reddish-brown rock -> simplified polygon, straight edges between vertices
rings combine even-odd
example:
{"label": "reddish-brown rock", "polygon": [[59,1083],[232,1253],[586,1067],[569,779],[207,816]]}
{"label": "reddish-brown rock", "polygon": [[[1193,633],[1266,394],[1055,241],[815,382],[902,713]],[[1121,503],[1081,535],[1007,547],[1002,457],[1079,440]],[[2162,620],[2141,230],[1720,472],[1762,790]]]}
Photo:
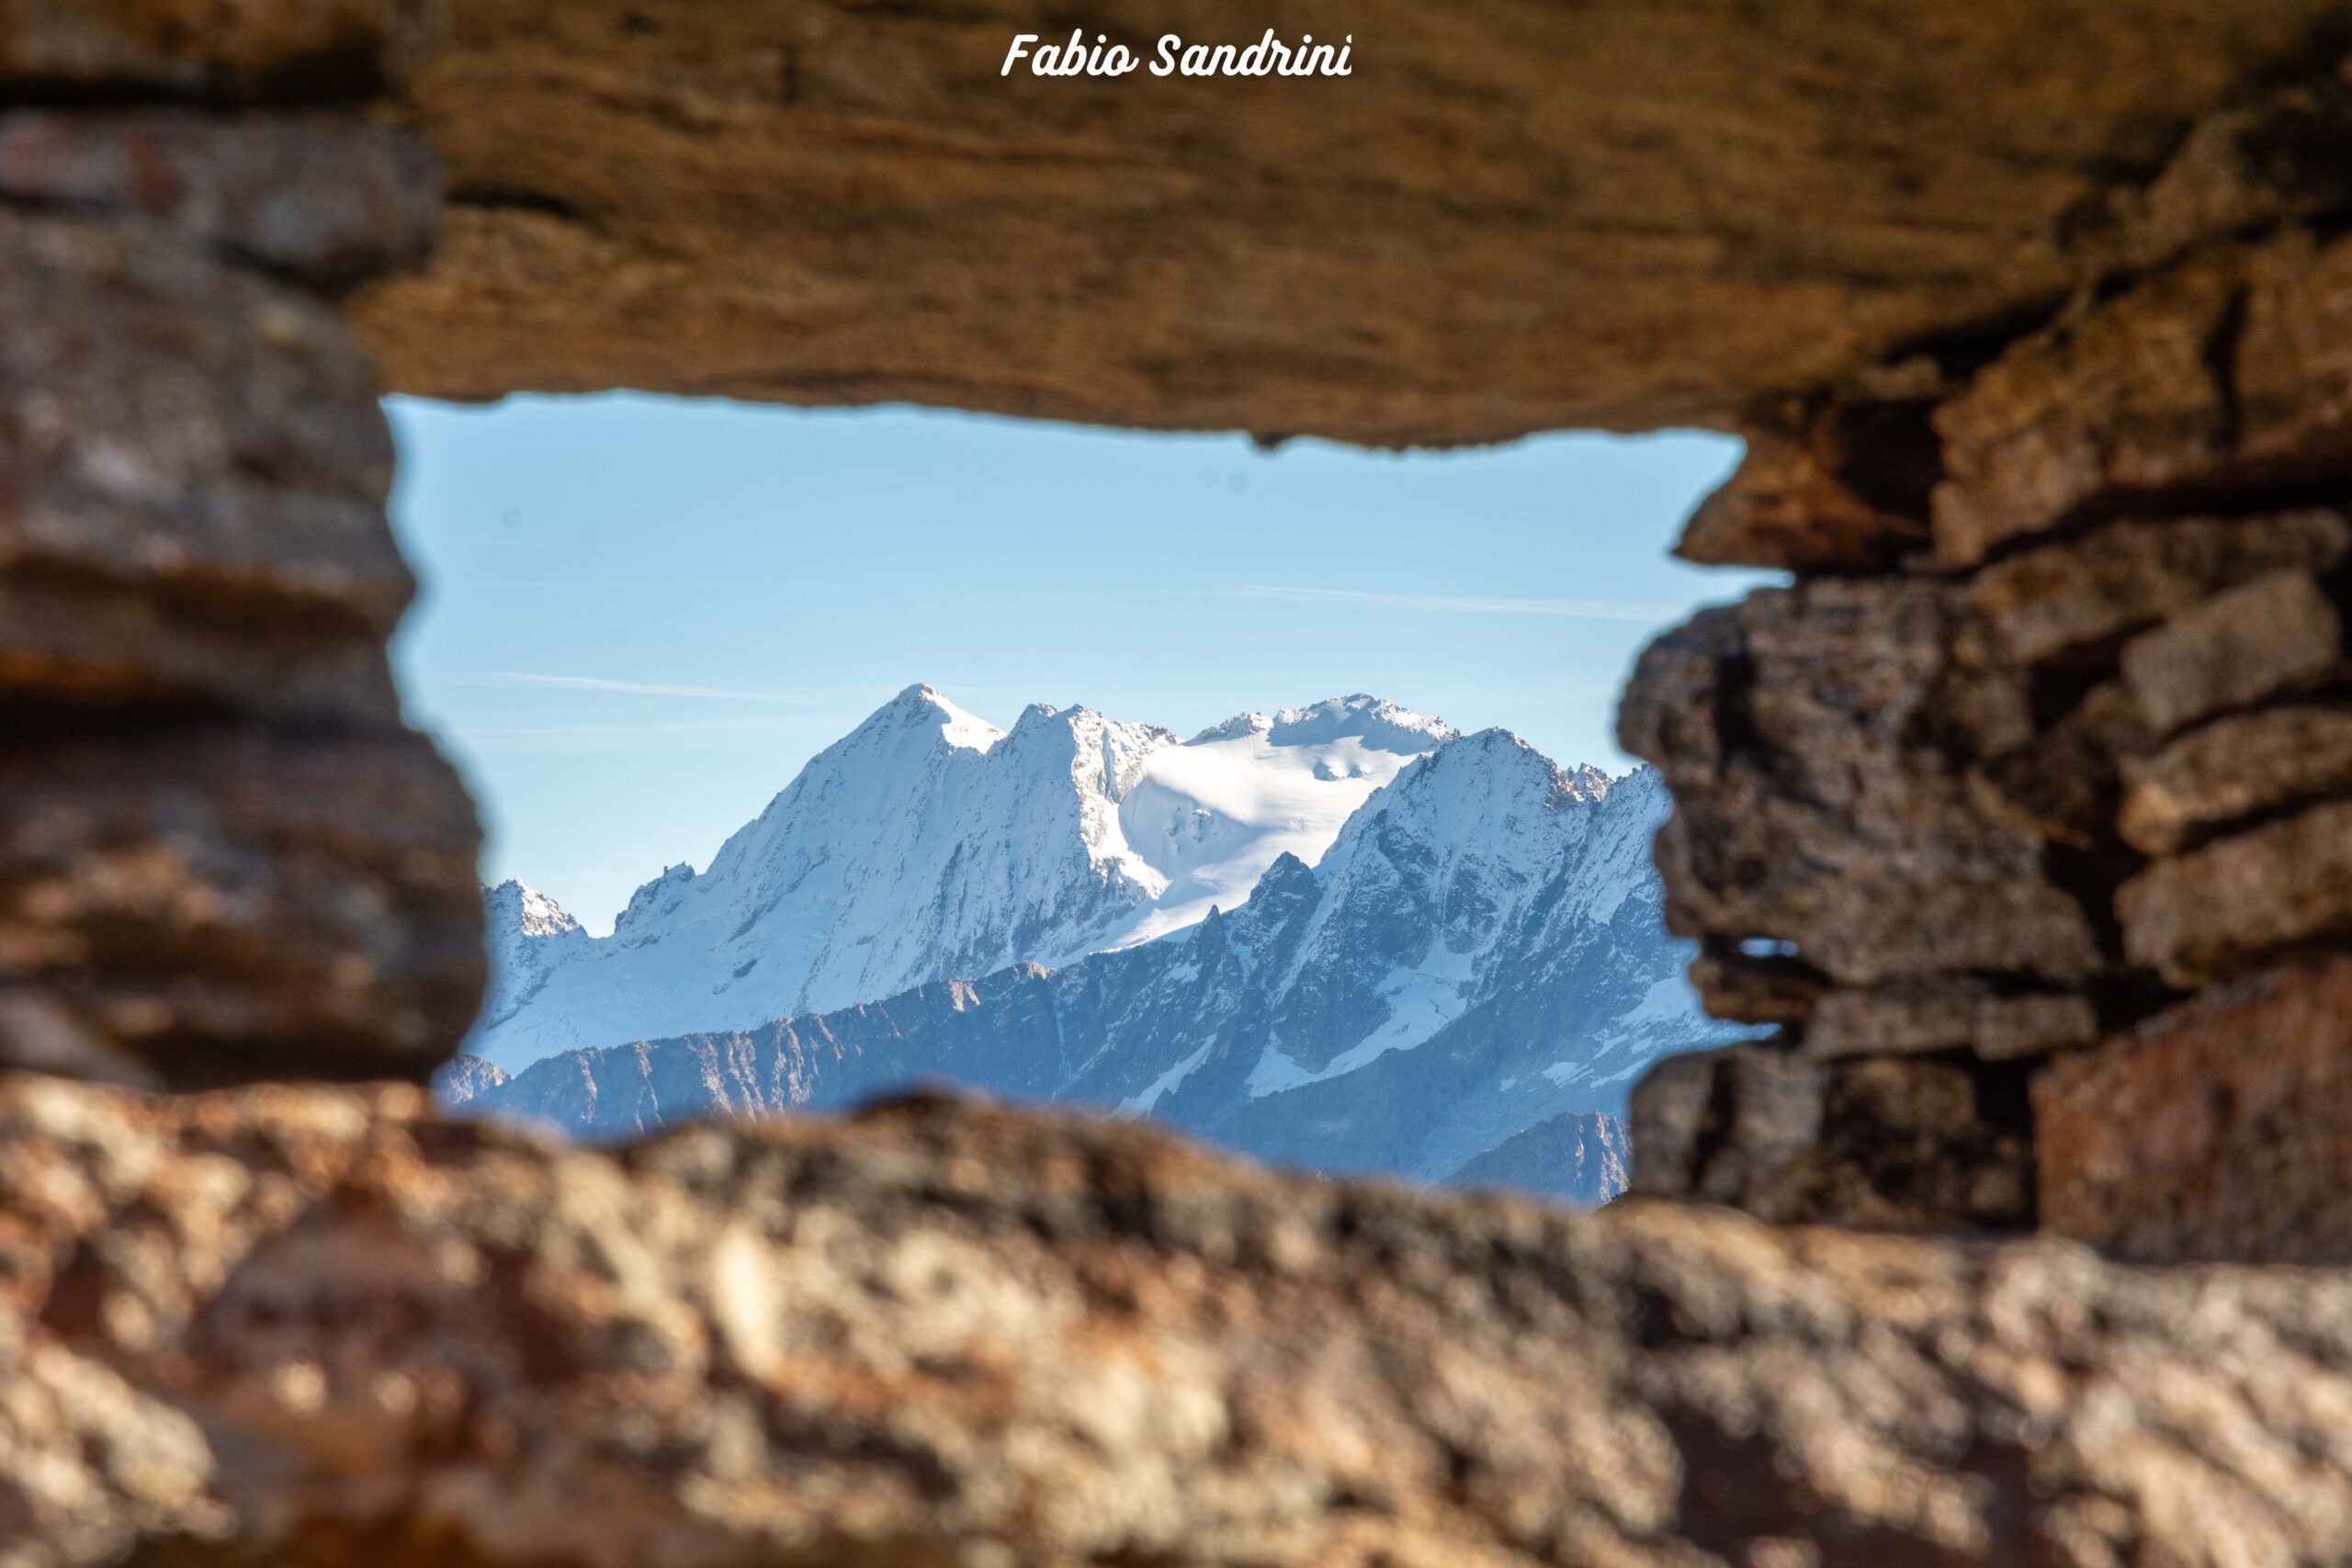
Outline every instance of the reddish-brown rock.
{"label": "reddish-brown rock", "polygon": [[252,615],[177,611],[148,592],[67,579],[19,580],[0,569],[0,691],[15,698],[98,707],[157,709],[178,704],[230,707],[275,720],[361,722],[375,728],[397,728],[401,712],[385,651],[376,640],[300,622],[277,626]]}
{"label": "reddish-brown rock", "polygon": [[1971,597],[1996,631],[2009,657],[2030,663],[2098,651],[2120,633],[2136,631],[2199,601],[2276,570],[2329,570],[2352,555],[2352,521],[2335,510],[2300,510],[2267,516],[2176,518],[2117,522],[2082,536],[2028,550],[1996,563],[1969,579]]}
{"label": "reddish-brown rock", "polygon": [[2022,1094],[2009,1080],[2017,1074],[1919,1056],[1827,1060],[1767,1043],[1670,1058],[1652,1069],[1632,1094],[1633,1193],[1729,1203],[1772,1223],[1936,1229],[1977,1226],[2019,1228],[2032,1221],[2031,1163]]}
{"label": "reddish-brown rock", "polygon": [[1999,814],[2054,843],[2092,850],[2112,843],[2122,763],[2156,744],[2157,737],[2121,681],[2109,679],[2095,683],[2072,708],[2052,720],[2029,741],[1981,764],[1971,774],[1989,790]]}
{"label": "reddish-brown rock", "polygon": [[1892,986],[1878,990],[1836,989],[1826,993],[1814,1007],[1802,1033],[1807,1055],[1827,1057],[1903,1055],[1963,1049],[1990,1061],[2023,1057],[2091,1043],[2098,1032],[2095,1010],[2086,997],[2069,993],[2007,992],[1980,981],[1949,979]]}
{"label": "reddish-brown rock", "polygon": [[[156,112],[125,118],[0,116],[0,191],[43,206],[0,205],[0,703],[10,717],[0,773],[0,1063],[173,1088],[281,1077],[425,1077],[469,1027],[483,978],[473,813],[455,776],[429,743],[402,728],[384,643],[413,591],[384,513],[393,456],[371,361],[330,307],[248,265],[260,258],[319,277],[356,265],[389,231],[367,238],[383,136],[345,121],[225,121]],[[346,164],[349,188],[325,196]]]}
{"label": "reddish-brown rock", "polygon": [[[1845,471],[1882,454],[1853,449],[1877,439],[1902,450],[1883,426],[1862,419],[1845,420],[1833,409],[1794,432],[1753,425],[1743,432],[1747,450],[1731,478],[1695,509],[1676,547],[1675,554],[1701,565],[1732,565],[1814,571],[1887,570],[1929,543],[1927,522],[1862,495]],[[1927,485],[1917,482],[1917,507],[1924,513]],[[1931,448],[1920,466],[1932,464],[1931,442],[1914,442]],[[1897,474],[1889,482],[1899,486],[1908,476]]]}
{"label": "reddish-brown rock", "polygon": [[2154,1261],[2214,1258],[2352,1265],[2352,958],[2282,969],[2199,998],[2091,1052],[2063,1058],[2034,1080],[2033,1101],[2041,1221],[2047,1227],[2131,1258]]}
{"label": "reddish-brown rock", "polygon": [[1987,635],[1959,591],[1932,580],[1827,580],[1762,592],[1668,634],[1643,654],[1621,706],[1620,731],[1625,749],[1659,765],[1677,804],[1657,841],[1669,926],[1679,934],[1733,943],[1763,939],[1793,944],[1795,955],[1841,984],[1870,986],[1927,975],[2013,970],[2070,983],[2099,966],[2096,940],[2078,902],[2047,878],[2041,835],[2009,810],[1991,810],[1973,776],[1973,759],[2014,750],[2033,736],[2022,672],[1990,655]]}
{"label": "reddish-brown rock", "polygon": [[758,1563],[1199,1568],[1680,1568],[2339,1561],[2352,1551],[2344,1412],[2352,1400],[2352,1285],[2337,1276],[2114,1268],[2065,1243],[1979,1244],[1767,1229],[1742,1216],[1649,1203],[1582,1217],[1517,1201],[1437,1197],[1275,1176],[1227,1164],[1144,1128],[921,1105],[837,1122],[694,1131],[619,1156],[562,1150],[432,1118],[415,1092],[282,1089],[149,1104],[69,1084],[0,1083],[0,1548],[20,1568],[139,1562],[716,1568]]}
{"label": "reddish-brown rock", "polygon": [[0,210],[0,573],[89,579],[152,594],[158,605],[281,621],[340,622],[379,647],[413,592],[383,513],[394,457],[372,364],[330,308],[150,231]]}
{"label": "reddish-brown rock", "polygon": [[[1001,75],[1012,35],[1057,28],[1018,0],[939,6],[839,0],[453,0],[447,45],[414,80],[417,121],[452,176],[448,236],[428,273],[374,290],[360,312],[400,390],[465,398],[613,388],[830,404],[901,400],[1122,424],[1443,444],[1582,426],[1742,425],[1788,394],[1831,394],[1890,359],[1977,353],[2106,275],[2326,200],[2234,147],[2273,84],[2325,77],[2337,62],[2340,0],[1919,0],[1855,11],[1597,0],[1572,8],[1364,0],[1265,17],[1215,0],[1102,0],[1083,26],[1148,54],[1159,36],[1248,43],[1266,29],[1354,37],[1351,77],[1309,82]],[[2154,202],[2149,185],[2196,151]]]}
{"label": "reddish-brown rock", "polygon": [[1818,972],[1797,959],[1775,954],[1753,955],[1719,944],[1703,948],[1689,967],[1689,979],[1710,1016],[1737,1022],[1764,1025],[1786,1025],[1803,1022],[1829,984]]}

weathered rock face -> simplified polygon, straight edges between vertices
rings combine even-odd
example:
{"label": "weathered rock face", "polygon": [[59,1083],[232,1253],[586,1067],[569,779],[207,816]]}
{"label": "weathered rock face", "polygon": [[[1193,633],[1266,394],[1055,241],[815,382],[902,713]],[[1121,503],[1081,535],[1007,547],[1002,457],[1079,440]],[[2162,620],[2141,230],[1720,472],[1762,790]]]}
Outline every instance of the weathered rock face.
{"label": "weathered rock face", "polygon": [[143,110],[117,114],[19,111],[0,123],[0,200],[139,215],[200,244],[321,287],[354,282],[421,260],[436,232],[442,192],[432,156],[416,139],[349,114],[225,115],[178,110]]}
{"label": "weathered rock face", "polygon": [[439,189],[422,145],[351,110],[108,109],[101,95],[364,91],[388,78],[420,24],[420,6],[352,3],[218,7],[157,4],[20,4],[0,9],[0,98],[55,89],[72,107],[0,108],[0,705],[9,739],[0,768],[0,1062],[153,1085],[198,1086],[268,1077],[423,1077],[465,1032],[482,982],[472,811],[449,768],[401,723],[384,645],[414,589],[384,517],[393,457],[372,363],[320,288],[342,287],[421,255],[437,218]]}
{"label": "weathered rock face", "polygon": [[2352,1179],[2352,960],[2337,958],[2288,967],[2218,990],[2158,1016],[2094,1052],[2063,1058],[2037,1080],[2034,1090],[2042,1214],[2051,1226],[2124,1254],[2162,1259],[2203,1256],[2269,1260],[2352,1257],[2352,1208],[2344,1198]]}
{"label": "weathered rock face", "polygon": [[1220,1163],[1146,1129],[913,1104],[842,1123],[702,1130],[609,1157],[432,1120],[413,1091],[262,1090],[162,1104],[26,1077],[0,1084],[0,1180],[13,1196],[0,1240],[0,1554],[28,1568],[115,1561],[383,1563],[706,1564],[1659,1565],[2334,1561],[2352,1551],[2343,1408],[2352,1398],[2352,1283],[2336,1278],[2116,1269],[2063,1243],[1964,1246],[1764,1228],[1741,1216],[1648,1205],[1579,1218],[1517,1201],[1446,1200],[1279,1178]]}
{"label": "weathered rock face", "polygon": [[[874,6],[848,0],[450,0],[447,44],[413,79],[416,119],[451,174],[448,236],[430,271],[372,292],[359,316],[401,390],[466,398],[617,387],[824,404],[898,400],[1161,428],[1235,428],[1395,444],[1477,441],[1559,427],[1752,423],[1824,457],[1889,450],[1883,408],[1936,395],[1880,368],[1958,343],[1991,347],[2098,276],[2155,265],[2196,242],[2333,204],[2342,173],[2290,153],[2342,122],[2342,103],[2315,85],[2267,113],[2252,107],[2267,85],[2325,71],[2341,0],[1941,0],[1804,11],[1614,0],[1564,7],[1360,0],[1267,13],[1219,0],[1105,0],[1079,18],[1048,18],[1015,0]],[[1352,77],[1317,81],[1001,76],[1016,32],[1062,39],[1079,22],[1148,56],[1163,32],[1207,42],[1352,36]],[[1808,504],[1803,558],[1884,551]],[[1870,381],[1849,418],[1781,414],[1859,377]],[[1853,504],[1881,511],[1909,479],[1873,473]]]}
{"label": "weathered rock face", "polygon": [[1678,799],[1659,852],[1676,931],[1705,945],[1697,983],[1720,1016],[1781,1025],[1779,1041],[1664,1067],[1635,1097],[1635,1190],[1732,1201],[1770,1217],[1939,1226],[2042,1224],[2144,1256],[2352,1262],[2339,1167],[2346,1109],[2335,1079],[2352,1069],[2341,986],[2288,970],[2255,1000],[2177,1001],[2296,955],[2352,948],[2352,745],[2343,728],[2352,456],[2352,196],[2340,175],[2352,95],[2337,74],[2288,88],[2199,128],[2146,194],[2151,212],[2201,188],[2199,209],[2263,213],[2231,235],[2155,249],[1981,365],[1884,366],[1891,449],[1837,438],[1860,417],[1849,399],[1815,412],[1806,445],[1770,440],[1692,523],[1688,555],[1798,570],[1800,581],[1671,632],[1643,658],[1621,715],[1626,747],[1659,763]]}
{"label": "weathered rock face", "polygon": [[1917,1229],[2021,1228],[2032,1215],[2032,1165],[2021,1093],[2022,1073],[1972,1072],[1950,1061],[1888,1058],[1830,1061],[1786,1050],[1737,1046],[1669,1060],[1652,1071],[1634,1103],[1634,1191],[1684,1194],[1740,1207],[1776,1224],[1828,1223]]}

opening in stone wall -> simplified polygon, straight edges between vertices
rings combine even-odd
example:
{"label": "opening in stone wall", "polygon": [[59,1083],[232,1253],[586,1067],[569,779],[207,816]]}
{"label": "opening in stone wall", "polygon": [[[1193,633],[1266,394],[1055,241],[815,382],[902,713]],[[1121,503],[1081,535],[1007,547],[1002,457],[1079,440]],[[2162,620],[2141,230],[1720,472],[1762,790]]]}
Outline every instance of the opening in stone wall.
{"label": "opening in stone wall", "polygon": [[[2352,65],[2345,0],[1919,0],[1883,6],[1281,0],[1279,26],[1352,42],[1348,78],[1052,76],[1000,68],[1035,17],[1011,0],[16,0],[0,7],[0,1562],[9,1568],[444,1562],[553,1568],[1485,1565],[2342,1564],[2352,1551]],[[1580,595],[1566,557],[1585,436],[1420,466],[1290,442],[1465,446],[1566,430],[1694,427],[1745,446],[1676,546],[1690,559],[1789,574],[1660,632],[1625,680],[1616,736],[1672,795],[1655,864],[1708,1016],[1760,1036],[1655,1062],[1630,1097],[1632,1199],[1597,1211],[1238,1161],[1181,1128],[1426,1174],[1507,1089],[1492,1055],[1350,1115],[1247,1116],[1448,1059],[1403,1037],[1494,973],[1521,987],[1558,916],[1619,976],[1634,915],[1449,863],[1432,800],[1510,817],[1510,773],[1597,823],[1639,798],[1486,732],[1528,635],[1634,628],[1526,608]],[[1079,550],[989,553],[946,531],[990,493],[963,468],[924,544],[961,568],[932,601],[843,606],[616,479],[619,439],[567,441],[572,518],[625,508],[630,558],[510,498],[529,410],[401,416],[479,433],[480,462],[416,465],[403,514],[490,542],[427,570],[492,625],[447,660],[411,607],[385,393],[472,401],[616,389],[830,408],[902,403],[1234,437],[1121,448],[1112,488],[1166,510],[1199,485],[1235,527],[1317,465],[1375,465],[1241,541],[1269,555],[1365,515],[1414,524],[1353,575],[1210,579],[1221,644],[1135,660],[1136,567]],[[804,630],[845,659],[954,637],[1004,579],[1096,615],[1040,669],[895,671],[842,715],[900,737],[932,793],[1005,821],[1118,824],[1155,802],[1162,861],[1249,880],[1249,900],[1130,948],[1035,969],[990,964],[1104,909],[1087,834],[1044,835],[1049,896],[1019,903],[1010,853],[947,852],[920,916],[861,927],[842,871],[906,825],[859,823],[748,897],[727,897],[719,842],[785,781],[675,753],[684,735],[766,736],[780,677],[616,660]],[[861,976],[993,897],[999,919],[924,990],[602,1059],[562,1053],[610,1144],[453,1112],[424,1089],[476,1024],[487,972],[478,811],[416,718],[442,725],[493,796],[499,741],[570,739],[551,792],[623,860],[674,863],[595,941],[509,888],[517,943],[501,1004],[556,994],[601,953],[691,968],[706,997],[754,995],[788,945],[710,956],[782,910]],[[804,1105],[858,1073],[1046,1041],[1057,1084],[1073,996],[1141,1040],[1105,1116],[919,1094],[856,1112],[667,1122],[679,1099]],[[1219,779],[1263,777],[1284,739],[1298,799],[1395,792],[1354,843],[1259,865]],[[881,431],[889,485],[919,500],[911,418],[705,411],[819,476]],[[1104,39],[1259,33],[1222,0],[1094,0]],[[547,632],[525,594],[593,567],[662,614]],[[1161,1038],[1271,973],[1279,1054]],[[1294,685],[1251,609],[1398,671]],[[1442,1177],[1607,1168],[1579,1124]],[[631,766],[714,792],[702,842],[670,849]],[[844,563],[892,544],[889,516],[861,509],[808,531]],[[1531,515],[1481,464],[1534,463],[1554,536],[1476,531]],[[1136,852],[1121,915],[1157,919],[1179,880]],[[1591,551],[1663,546],[1683,500]],[[696,953],[679,914],[717,886],[717,937]],[[1467,834],[1488,871],[1544,835]],[[1442,622],[1447,663],[1416,663],[1412,617]],[[668,547],[717,584],[677,604]],[[496,1074],[462,1064],[443,1092],[488,1100]],[[1004,442],[1142,441],[1003,424]],[[669,467],[698,486],[739,465],[720,453]],[[1412,504],[1492,484],[1493,511]]]}
{"label": "opening in stone wall", "polygon": [[396,649],[408,710],[457,760],[484,816],[490,994],[441,1096],[464,1111],[605,1142],[707,1119],[836,1111],[923,1086],[1155,1119],[1265,1159],[1324,1173],[1520,1188],[1593,1204],[1624,1187],[1626,1095],[1655,1061],[1753,1032],[1707,1017],[1685,976],[1695,948],[1667,934],[1651,840],[1669,805],[1656,772],[1616,746],[1615,699],[1640,648],[1703,604],[1734,598],[1764,574],[1689,567],[1661,547],[1738,461],[1738,443],[1715,434],[1566,435],[1442,453],[1124,432],[903,409],[827,413],[634,397],[393,406],[405,477],[393,516],[424,590]]}

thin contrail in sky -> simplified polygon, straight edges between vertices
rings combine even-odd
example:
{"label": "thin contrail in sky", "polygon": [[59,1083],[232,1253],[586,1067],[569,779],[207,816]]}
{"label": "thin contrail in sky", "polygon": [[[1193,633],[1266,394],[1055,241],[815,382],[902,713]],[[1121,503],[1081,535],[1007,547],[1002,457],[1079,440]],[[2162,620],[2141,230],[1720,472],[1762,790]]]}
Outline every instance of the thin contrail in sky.
{"label": "thin contrail in sky", "polygon": [[617,680],[583,676],[506,671],[455,678],[450,684],[476,686],[509,686],[585,691],[616,694],[776,704],[804,704],[807,699],[786,694]]}
{"label": "thin contrail in sky", "polygon": [[1547,616],[1651,624],[1673,618],[1684,613],[1679,606],[1600,600],[1500,598],[1438,595],[1326,588],[1271,585],[1244,585],[1223,591],[1235,596],[1311,603],[1351,604],[1380,607],[1464,614]]}

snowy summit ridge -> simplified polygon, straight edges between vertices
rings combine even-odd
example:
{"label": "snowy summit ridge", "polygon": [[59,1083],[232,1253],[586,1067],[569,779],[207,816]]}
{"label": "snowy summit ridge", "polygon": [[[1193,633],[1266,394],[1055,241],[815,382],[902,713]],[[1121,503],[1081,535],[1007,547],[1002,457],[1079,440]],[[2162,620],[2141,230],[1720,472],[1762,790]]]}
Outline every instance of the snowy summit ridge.
{"label": "snowy summit ridge", "polygon": [[[484,1066],[447,1091],[480,1111],[594,1137],[641,1134],[687,1119],[842,1106],[914,1079],[945,1079],[1012,1099],[1059,1100],[1155,1117],[1260,1156],[1334,1170],[1384,1171],[1425,1179],[1508,1179],[1592,1202],[1623,1179],[1621,1111],[1630,1081],[1656,1057],[1737,1032],[1703,1017],[1683,975],[1690,950],[1666,934],[1650,840],[1669,803],[1654,771],[1563,770],[1504,729],[1461,736],[1370,698],[1271,716],[1246,716],[1185,741],[1088,715],[1034,708],[991,752],[1019,778],[1074,781],[1043,813],[1080,826],[1062,835],[1068,863],[1097,868],[1089,888],[1146,890],[1141,904],[1087,906],[1100,946],[1076,960],[974,966],[855,1004],[567,1053],[500,1081]],[[1276,849],[1238,899],[1147,941],[1123,940],[1170,910],[1209,897],[1210,874],[1302,839],[1308,852]],[[1307,833],[1283,803],[1325,803],[1344,786],[1362,799],[1332,834]]]}
{"label": "snowy summit ridge", "polygon": [[508,913],[492,894],[498,983],[469,1050],[512,1072],[557,1052],[755,1022],[875,1000],[931,980],[984,975],[1021,961],[1062,966],[1092,952],[1140,943],[1243,904],[1278,856],[1318,862],[1351,814],[1410,764],[1453,737],[1444,724],[1365,694],[1226,721],[1186,741],[1159,727],[1112,720],[1088,707],[1029,706],[1007,732],[961,709],[930,686],[912,684],[816,758],[715,856],[707,872],[674,865],[636,892],[607,939],[591,939],[548,900]]}

